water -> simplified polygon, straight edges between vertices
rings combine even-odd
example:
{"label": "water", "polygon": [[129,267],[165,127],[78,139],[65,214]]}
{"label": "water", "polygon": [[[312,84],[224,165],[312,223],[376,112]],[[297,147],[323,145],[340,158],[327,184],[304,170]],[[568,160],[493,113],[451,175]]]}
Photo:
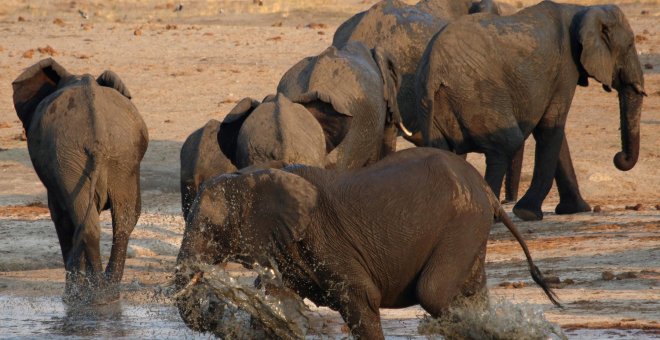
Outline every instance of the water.
{"label": "water", "polygon": [[[309,309],[297,294],[285,287],[277,270],[265,268],[254,264],[253,269],[259,276],[262,282],[261,288],[257,288],[252,284],[232,277],[223,269],[216,266],[199,264],[190,267],[191,273],[196,273],[184,288],[174,295],[181,313],[192,328],[211,332],[223,338],[264,338],[297,339],[304,338],[309,329]],[[265,285],[269,286],[270,293],[266,294]]]}
{"label": "water", "polygon": [[107,305],[72,309],[63,304],[60,296],[36,297],[26,297],[0,296],[0,338],[45,338],[133,338],[151,339],[186,338],[208,338],[209,336],[189,330],[181,320],[175,307],[171,306],[154,304],[134,305],[118,302]]}
{"label": "water", "polygon": [[[0,296],[0,339],[23,338],[75,339],[90,338],[151,339],[203,339],[214,338],[210,335],[192,331],[185,326],[179,315],[177,308],[171,305],[153,303],[137,305],[125,302],[120,302],[109,305],[79,310],[69,310],[61,301],[59,296],[28,297]],[[393,314],[394,317],[383,317],[383,326],[388,339],[407,339],[414,338],[425,339],[428,337],[418,335],[419,319],[405,315],[415,315],[413,311],[404,313],[399,310],[382,310],[383,315]],[[659,339],[660,335],[655,331],[612,329],[578,329],[565,332],[569,339]],[[341,339],[347,337],[337,326],[320,336],[312,335],[306,338]],[[324,312],[322,317],[327,321],[340,323],[339,317],[333,313]]]}

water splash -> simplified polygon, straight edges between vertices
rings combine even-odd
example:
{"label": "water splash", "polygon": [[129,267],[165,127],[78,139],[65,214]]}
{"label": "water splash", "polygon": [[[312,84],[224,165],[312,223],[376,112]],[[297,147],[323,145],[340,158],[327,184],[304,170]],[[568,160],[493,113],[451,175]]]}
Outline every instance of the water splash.
{"label": "water splash", "polygon": [[[252,269],[258,274],[263,284],[258,288],[229,275],[225,270],[216,266],[197,264],[189,267],[195,274],[189,284],[175,295],[176,302],[184,322],[194,330],[211,333],[222,338],[267,338],[300,339],[304,338],[309,327],[309,319],[305,314],[310,312],[308,308],[297,294],[284,286],[278,271],[254,265]],[[268,287],[267,295],[264,287]]]}
{"label": "water splash", "polygon": [[540,308],[525,304],[515,304],[503,298],[492,300],[485,297],[459,300],[447,313],[440,318],[432,318],[428,315],[424,316],[418,328],[419,333],[425,335],[439,334],[448,339],[568,339],[559,326],[548,321]]}

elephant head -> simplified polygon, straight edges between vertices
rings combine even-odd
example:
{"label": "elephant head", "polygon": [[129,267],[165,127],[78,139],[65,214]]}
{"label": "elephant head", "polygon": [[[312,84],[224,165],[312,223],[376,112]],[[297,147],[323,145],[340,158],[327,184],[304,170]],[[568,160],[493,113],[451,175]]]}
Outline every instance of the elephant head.
{"label": "elephant head", "polygon": [[370,49],[360,42],[352,41],[339,48],[332,46],[317,56],[305,58],[285,73],[278,86],[278,92],[282,93],[296,103],[301,104],[315,116],[322,126],[326,139],[327,164],[343,168],[361,167],[379,158],[381,145],[386,137],[384,131],[387,124],[402,125],[396,96],[400,85],[399,73],[392,56],[381,48]]}
{"label": "elephant head", "polygon": [[[72,75],[52,58],[48,58],[40,61],[27,69],[12,82],[14,106],[26,132],[28,132],[35,113],[38,106],[41,102],[59,89],[73,84],[82,77]],[[102,86],[113,88],[118,91],[123,95],[130,99],[131,97],[130,93],[119,77],[113,71],[106,71],[97,79],[97,83]]]}
{"label": "elephant head", "polygon": [[221,125],[218,135],[218,141],[222,150],[239,169],[255,164],[279,160],[288,163],[299,163],[318,166],[324,166],[325,150],[325,144],[323,130],[312,114],[301,105],[293,103],[282,94],[266,96],[263,103],[248,98],[244,99],[230,112]]}
{"label": "elephant head", "polygon": [[176,286],[180,288],[187,284],[193,273],[186,273],[184,269],[188,263],[197,262],[216,264],[232,260],[250,267],[255,261],[264,266],[269,266],[268,254],[276,247],[286,247],[292,243],[299,241],[304,237],[307,227],[312,221],[311,214],[317,205],[318,195],[316,187],[301,177],[281,170],[269,169],[252,172],[228,174],[216,177],[204,183],[187,219],[183,239],[177,259]]}
{"label": "elephant head", "polygon": [[618,91],[620,108],[622,151],[617,153],[614,158],[614,165],[623,172],[632,169],[638,160],[640,140],[640,119],[643,100],[645,95],[643,74],[636,50],[633,32],[622,11],[617,6],[594,6],[587,9],[575,17],[573,24],[573,34],[578,46],[580,75],[579,85],[588,86],[588,77],[592,77],[601,83],[604,89],[609,92],[613,87]]}

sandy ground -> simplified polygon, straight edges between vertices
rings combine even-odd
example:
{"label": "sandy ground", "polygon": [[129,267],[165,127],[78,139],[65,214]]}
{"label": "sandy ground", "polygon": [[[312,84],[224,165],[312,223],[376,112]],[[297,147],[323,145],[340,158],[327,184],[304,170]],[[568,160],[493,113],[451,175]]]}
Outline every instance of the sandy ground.
{"label": "sandy ground", "polygon": [[[11,83],[25,67],[51,55],[71,72],[98,75],[105,69],[112,69],[123,78],[148,126],[151,142],[142,166],[143,212],[131,239],[124,281],[124,301],[135,304],[155,303],[153,291],[170,279],[183,230],[178,189],[179,151],[185,136],[211,118],[221,119],[239,99],[249,96],[259,99],[274,91],[281,74],[302,57],[319,53],[330,44],[335,28],[354,12],[367,8],[375,1],[341,0],[328,5],[323,1],[267,1],[260,7],[249,1],[185,1],[182,11],[173,11],[177,3],[164,1],[118,1],[4,0],[0,10],[0,216],[0,300],[11,307],[11,298],[59,296],[63,288],[64,271],[56,235],[46,205],[46,192],[32,169],[20,124],[13,109]],[[599,85],[577,90],[566,129],[582,193],[593,206],[600,205],[601,212],[558,217],[552,213],[558,198],[554,189],[544,204],[545,220],[529,223],[516,220],[540,269],[557,278],[556,290],[566,309],[553,308],[530,279],[521,250],[501,225],[494,226],[488,249],[487,265],[490,294],[543,308],[547,318],[567,329],[603,328],[643,330],[642,337],[660,336],[660,155],[660,5],[655,1],[621,5],[636,33],[637,47],[644,69],[647,93],[641,125],[642,141],[640,160],[634,169],[625,173],[613,167],[612,158],[620,146],[617,94],[603,92]],[[415,335],[420,308],[383,311],[383,318],[397,321],[385,324],[386,334]],[[521,195],[531,180],[534,142],[529,140],[522,176]],[[103,251],[108,254],[111,233],[109,213],[102,213]],[[483,172],[483,157],[471,154],[468,159]],[[507,12],[531,1],[524,1],[506,5]],[[324,312],[336,324],[340,324],[336,314]],[[637,211],[625,208],[641,204]]]}

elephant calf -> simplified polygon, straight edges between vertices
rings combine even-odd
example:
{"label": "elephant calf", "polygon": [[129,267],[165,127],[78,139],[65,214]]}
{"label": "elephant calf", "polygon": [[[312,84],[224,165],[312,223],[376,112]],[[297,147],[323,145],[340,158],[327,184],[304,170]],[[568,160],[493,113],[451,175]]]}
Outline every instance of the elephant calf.
{"label": "elephant calf", "polygon": [[[133,103],[129,91],[116,74],[107,70],[96,80],[87,74],[80,76],[72,75],[51,58],[40,61],[27,69],[12,83],[14,106],[26,132],[29,154],[35,170],[47,190],[49,208],[57,233],[67,274],[66,278],[65,301],[83,301],[101,302],[117,298],[119,294],[117,287],[122,278],[129,237],[139,217],[141,208],[140,191],[140,163],[148,145],[148,132],[145,124]],[[99,242],[100,238],[99,212],[111,208],[113,231],[113,243],[110,257],[104,275],[102,268]]]}
{"label": "elephant calf", "polygon": [[301,105],[293,103],[282,94],[266,97],[262,103],[250,98],[245,98],[236,105],[221,123],[213,119],[189,136],[182,147],[180,156],[181,166],[181,191],[183,216],[187,217],[191,205],[201,184],[206,180],[214,176],[253,166],[259,167],[280,166],[284,164],[300,163],[317,166],[325,166],[325,139],[322,128],[314,116]]}
{"label": "elephant calf", "polygon": [[[499,217],[514,235],[525,252],[533,279],[540,285],[553,303],[558,303],[531,258],[523,239],[477,171],[461,158],[448,152],[427,148],[415,148],[396,153],[368,167],[344,172],[299,166],[220,176],[206,182],[191,209],[177,261],[176,283],[179,288],[185,286],[193,275],[185,272],[186,263],[195,260],[213,264],[233,260],[248,266],[256,262],[268,268],[273,259],[282,273],[284,284],[316,304],[338,310],[356,337],[371,339],[383,338],[378,308],[401,308],[417,304],[437,318],[457,296],[471,296],[485,288],[486,279],[484,266],[487,239],[494,217]],[[197,321],[185,319],[188,312],[181,310],[184,320],[195,327]]]}

